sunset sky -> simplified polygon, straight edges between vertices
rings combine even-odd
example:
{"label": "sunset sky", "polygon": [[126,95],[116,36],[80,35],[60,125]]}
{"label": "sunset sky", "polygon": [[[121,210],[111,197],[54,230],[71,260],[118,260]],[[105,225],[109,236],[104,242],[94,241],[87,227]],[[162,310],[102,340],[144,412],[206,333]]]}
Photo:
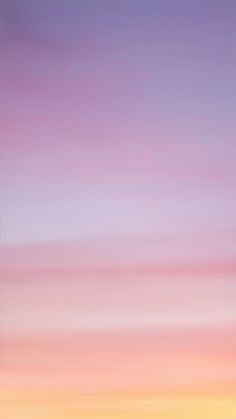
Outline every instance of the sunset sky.
{"label": "sunset sky", "polygon": [[0,0],[0,195],[0,299],[1,357],[0,361],[1,419],[152,419],[235,419],[236,404],[236,173],[235,169],[236,149],[236,1],[230,0]]}

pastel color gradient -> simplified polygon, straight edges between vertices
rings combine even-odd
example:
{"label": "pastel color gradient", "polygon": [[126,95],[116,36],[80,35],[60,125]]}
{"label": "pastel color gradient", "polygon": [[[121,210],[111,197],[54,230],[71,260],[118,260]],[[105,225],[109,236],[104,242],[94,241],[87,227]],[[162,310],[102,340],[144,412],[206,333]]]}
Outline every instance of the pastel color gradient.
{"label": "pastel color gradient", "polygon": [[236,2],[231,0],[0,0],[0,7],[0,180],[1,201],[0,210],[0,304],[1,354],[0,361],[1,419],[236,419],[236,174],[235,167],[236,145]]}

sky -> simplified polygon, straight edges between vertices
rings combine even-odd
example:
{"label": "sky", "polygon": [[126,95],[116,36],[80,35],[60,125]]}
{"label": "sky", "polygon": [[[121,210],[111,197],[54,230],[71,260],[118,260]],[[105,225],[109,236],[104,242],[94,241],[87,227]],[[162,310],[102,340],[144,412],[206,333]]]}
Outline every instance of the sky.
{"label": "sky", "polygon": [[236,202],[235,198],[236,112],[236,2],[231,0],[41,0],[0,0],[0,184],[1,196],[0,215],[1,359],[0,364],[3,419],[76,418],[174,418],[232,419],[235,409],[236,367],[236,281]]}

